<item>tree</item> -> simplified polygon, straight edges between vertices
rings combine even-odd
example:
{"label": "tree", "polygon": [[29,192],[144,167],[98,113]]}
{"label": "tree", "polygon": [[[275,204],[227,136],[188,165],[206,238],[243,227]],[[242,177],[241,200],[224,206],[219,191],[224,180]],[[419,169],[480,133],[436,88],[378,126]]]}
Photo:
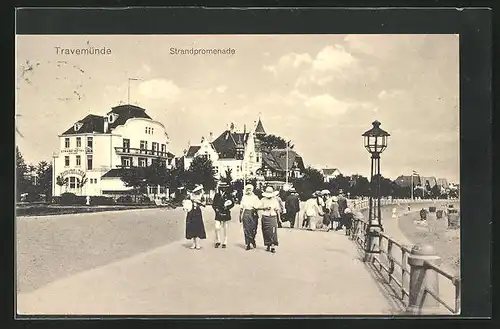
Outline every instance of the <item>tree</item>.
{"label": "tree", "polygon": [[202,184],[205,190],[211,190],[215,189],[217,182],[214,171],[212,162],[210,159],[206,159],[202,157],[195,157],[191,163],[189,168],[187,172],[186,187],[190,189],[194,188],[195,184]]}
{"label": "tree", "polygon": [[166,181],[168,180],[167,169],[164,162],[157,159],[154,159],[149,166],[144,169],[144,176],[145,182],[147,186],[152,186],[155,193],[153,193],[155,198],[157,193],[157,186],[166,186],[168,182]]}
{"label": "tree", "polygon": [[28,171],[28,167],[25,162],[23,157],[18,147],[16,145],[16,198],[19,200],[22,193],[26,193],[27,189],[30,184],[26,177],[27,171]]}
{"label": "tree", "polygon": [[81,180],[79,180],[77,184],[77,188],[81,191],[87,182],[88,180],[89,179],[85,176],[87,175],[84,175]]}
{"label": "tree", "polygon": [[365,177],[361,175],[355,174],[357,175],[352,175],[350,178],[350,186],[349,191],[352,197],[360,196],[369,196],[370,192],[370,184],[369,180]]}
{"label": "tree", "polygon": [[132,187],[134,196],[137,203],[137,196],[146,192],[147,185],[145,175],[143,168],[133,168],[129,170],[125,170],[121,176],[121,180],[122,180],[126,187]]}
{"label": "tree", "polygon": [[[278,149],[282,149],[286,148],[287,141],[283,138],[275,135],[266,135],[261,138],[261,145],[263,149],[269,149],[267,150]],[[293,149],[294,145],[292,144],[288,146],[290,147],[288,148]]]}
{"label": "tree", "polygon": [[340,174],[328,182],[327,187],[333,194],[338,194],[341,189],[345,193],[352,193],[351,189],[352,189],[353,185],[351,177]]}
{"label": "tree", "polygon": [[322,190],[325,186],[323,174],[320,171],[309,166],[309,167],[305,168],[303,172],[303,176],[294,182],[296,189],[302,200],[307,199],[311,196],[313,192],[318,190]]}
{"label": "tree", "polygon": [[53,170],[52,165],[44,161],[40,161],[37,166],[36,173],[38,178],[37,183],[38,193],[44,194],[46,196],[46,200],[50,199],[52,195],[52,184]]}
{"label": "tree", "polygon": [[68,183],[68,178],[63,178],[63,176],[62,175],[58,175],[56,178],[56,186],[57,184],[60,188],[60,194],[62,194],[62,187],[65,186],[67,187]]}
{"label": "tree", "polygon": [[227,168],[223,177],[221,177],[221,182],[222,182],[228,185],[231,185],[233,181],[232,174],[232,170],[231,168]]}

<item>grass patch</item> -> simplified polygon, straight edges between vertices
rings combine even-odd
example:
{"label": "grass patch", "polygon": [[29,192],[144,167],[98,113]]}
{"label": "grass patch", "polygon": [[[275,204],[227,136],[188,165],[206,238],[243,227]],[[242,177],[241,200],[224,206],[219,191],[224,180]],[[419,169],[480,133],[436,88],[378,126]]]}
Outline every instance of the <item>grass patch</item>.
{"label": "grass patch", "polygon": [[460,229],[448,229],[447,224],[447,218],[436,219],[435,214],[427,214],[427,226],[416,225],[413,221],[420,221],[420,216],[418,211],[417,211],[401,216],[399,220],[399,228],[413,244],[428,244],[434,247],[435,250],[442,260],[442,266],[447,269],[453,271],[456,275],[460,275]]}
{"label": "grass patch", "polygon": [[70,214],[89,213],[109,211],[114,211],[127,210],[138,209],[153,208],[157,206],[153,205],[124,205],[102,206],[69,206],[47,205],[32,205],[26,206],[16,207],[16,216],[40,216],[59,215]]}

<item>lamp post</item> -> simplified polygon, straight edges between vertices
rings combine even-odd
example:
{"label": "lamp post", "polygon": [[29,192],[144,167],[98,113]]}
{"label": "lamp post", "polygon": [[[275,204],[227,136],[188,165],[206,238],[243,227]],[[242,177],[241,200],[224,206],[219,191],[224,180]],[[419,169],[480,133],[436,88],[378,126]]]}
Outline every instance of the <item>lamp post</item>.
{"label": "lamp post", "polygon": [[378,244],[379,246],[379,234],[383,229],[381,216],[380,199],[380,154],[386,149],[388,138],[391,135],[379,127],[382,124],[378,121],[374,121],[371,129],[363,133],[365,149],[371,154],[371,191],[369,201],[369,215],[365,241],[365,261],[371,260],[373,253],[379,253]]}

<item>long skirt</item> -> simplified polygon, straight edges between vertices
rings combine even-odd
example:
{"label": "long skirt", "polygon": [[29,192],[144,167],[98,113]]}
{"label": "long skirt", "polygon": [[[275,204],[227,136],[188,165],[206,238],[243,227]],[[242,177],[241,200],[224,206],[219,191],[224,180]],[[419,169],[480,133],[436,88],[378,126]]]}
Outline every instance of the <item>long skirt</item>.
{"label": "long skirt", "polygon": [[202,239],[206,239],[206,234],[202,216],[201,208],[195,208],[187,213],[186,220],[186,239],[198,238]]}
{"label": "long skirt", "polygon": [[242,216],[242,220],[245,240],[245,245],[255,244],[255,238],[257,231],[258,222],[258,218],[255,215],[254,211],[252,210],[245,209]]}
{"label": "long skirt", "polygon": [[309,220],[308,221],[308,229],[311,230],[315,230],[319,227],[320,228],[322,227],[322,223],[323,217],[318,215],[316,216],[308,216]]}
{"label": "long skirt", "polygon": [[270,245],[278,246],[278,242],[277,229],[278,226],[277,221],[277,216],[262,216],[262,229],[264,244],[266,246],[272,246]]}

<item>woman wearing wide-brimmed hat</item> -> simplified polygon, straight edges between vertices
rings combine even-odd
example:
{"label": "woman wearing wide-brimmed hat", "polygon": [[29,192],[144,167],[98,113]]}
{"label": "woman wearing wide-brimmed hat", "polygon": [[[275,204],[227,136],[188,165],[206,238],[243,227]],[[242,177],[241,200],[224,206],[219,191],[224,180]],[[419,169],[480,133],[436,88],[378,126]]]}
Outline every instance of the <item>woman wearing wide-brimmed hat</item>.
{"label": "woman wearing wide-brimmed hat", "polygon": [[262,194],[261,204],[259,208],[262,209],[261,218],[261,222],[264,244],[267,248],[266,250],[274,253],[277,250],[274,248],[278,246],[278,238],[277,233],[278,223],[281,219],[280,218],[280,213],[281,207],[276,197],[279,194],[272,187],[268,186]]}
{"label": "woman wearing wide-brimmed hat", "polygon": [[194,189],[190,192],[188,192],[188,197],[183,202],[183,209],[187,212],[186,219],[186,239],[192,239],[194,244],[189,248],[199,250],[201,248],[199,239],[206,239],[206,234],[202,216],[201,207],[205,207],[205,203],[202,196],[203,194],[203,185],[196,185]]}
{"label": "woman wearing wide-brimmed hat", "polygon": [[258,210],[260,210],[260,205],[261,201],[254,193],[254,185],[249,184],[244,187],[244,193],[240,205],[240,221],[243,225],[244,237],[245,240],[246,250],[250,250],[252,245],[254,249],[256,246],[255,237],[257,232],[259,214],[258,216]]}
{"label": "woman wearing wide-brimmed hat", "polygon": [[315,230],[318,222],[323,215],[321,199],[320,193],[321,192],[317,191],[312,194],[310,198],[306,201],[304,209],[304,219],[302,227],[311,230]]}

